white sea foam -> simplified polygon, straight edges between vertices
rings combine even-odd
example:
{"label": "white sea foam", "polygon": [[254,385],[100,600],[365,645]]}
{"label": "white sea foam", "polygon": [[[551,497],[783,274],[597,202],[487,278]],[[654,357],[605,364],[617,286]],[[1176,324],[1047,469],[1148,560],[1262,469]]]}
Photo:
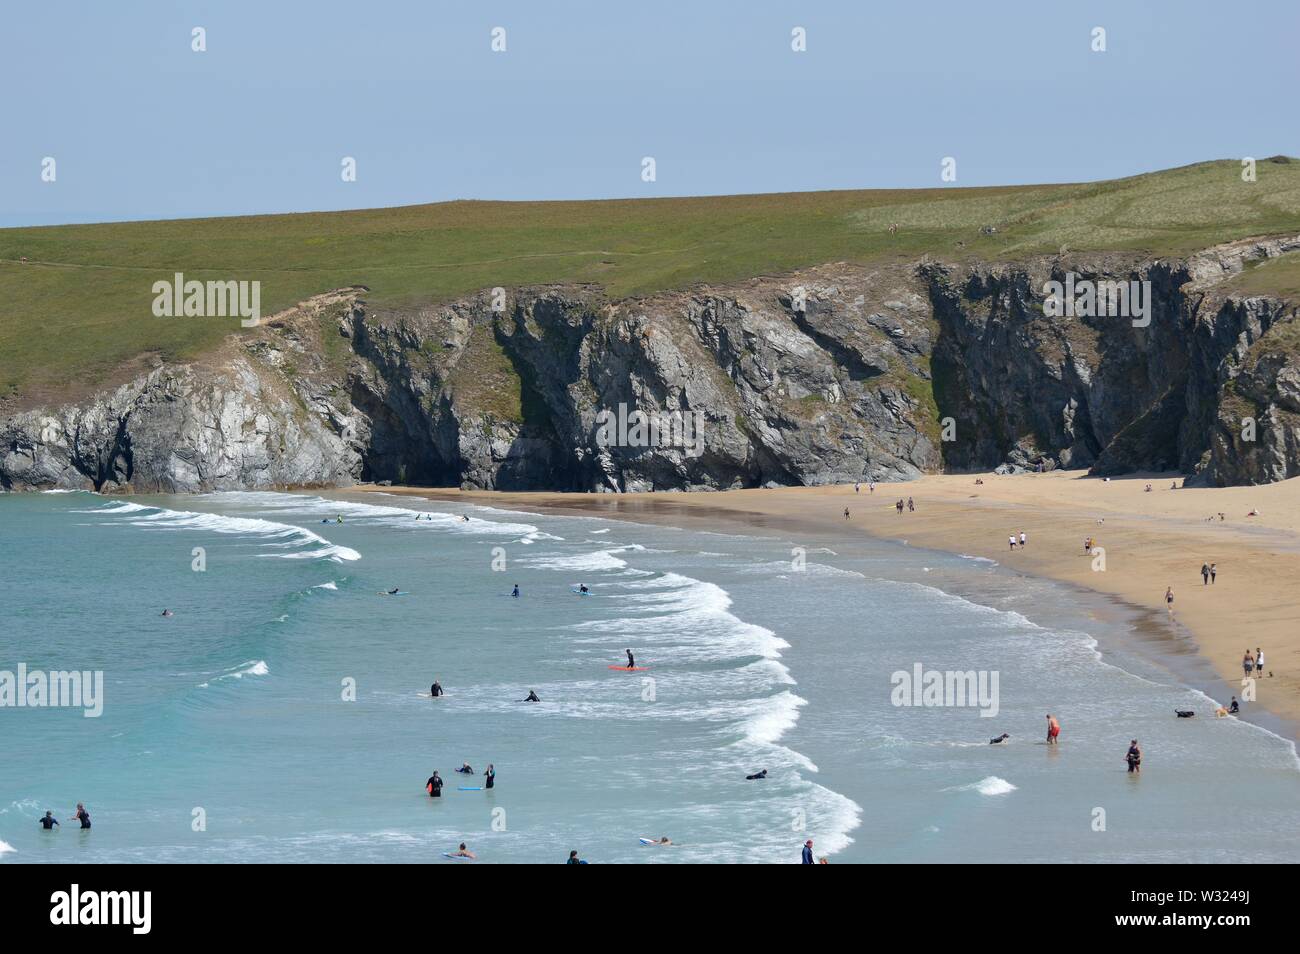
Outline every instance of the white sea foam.
{"label": "white sea foam", "polygon": [[16,850],[11,845],[0,839],[0,855],[8,853],[14,853]]}
{"label": "white sea foam", "polygon": [[337,590],[338,588],[334,580],[311,587],[314,589]]}
{"label": "white sea foam", "polygon": [[945,792],[958,792],[973,791],[986,796],[994,796],[1007,794],[1018,789],[1017,786],[997,776],[989,776],[970,784],[941,789]]}

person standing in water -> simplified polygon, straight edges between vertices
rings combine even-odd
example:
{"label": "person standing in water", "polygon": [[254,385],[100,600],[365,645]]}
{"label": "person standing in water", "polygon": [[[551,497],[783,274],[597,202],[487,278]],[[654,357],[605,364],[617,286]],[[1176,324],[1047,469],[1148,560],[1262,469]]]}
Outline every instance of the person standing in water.
{"label": "person standing in water", "polygon": [[1140,774],[1141,754],[1141,750],[1137,739],[1133,739],[1126,755],[1125,760],[1128,766],[1128,773]]}
{"label": "person standing in water", "polygon": [[91,828],[91,820],[89,814],[86,810],[83,803],[78,802],[74,816],[80,823],[81,830],[87,830]]}
{"label": "person standing in water", "polygon": [[515,584],[513,588],[512,594],[511,594],[513,598],[520,598],[520,590],[518,584]]}
{"label": "person standing in water", "polygon": [[55,826],[59,826],[59,822],[53,816],[51,811],[47,810],[44,817],[38,820],[46,831],[51,831]]}
{"label": "person standing in water", "polygon": [[433,773],[426,783],[426,789],[430,797],[438,798],[441,797],[441,792],[443,785],[443,781],[435,769]]}
{"label": "person standing in water", "polygon": [[1060,731],[1060,727],[1059,723],[1051,714],[1047,714],[1047,744],[1053,745],[1058,744],[1058,738]]}
{"label": "person standing in water", "polygon": [[539,702],[541,701],[534,691],[530,689],[527,697],[521,701],[526,702]]}
{"label": "person standing in water", "polygon": [[485,778],[485,788],[490,789],[494,788],[495,776],[494,764],[490,763],[488,767],[483,774]]}
{"label": "person standing in water", "polygon": [[430,693],[431,697],[436,698],[442,696],[444,693],[440,683],[435,679],[431,686]]}

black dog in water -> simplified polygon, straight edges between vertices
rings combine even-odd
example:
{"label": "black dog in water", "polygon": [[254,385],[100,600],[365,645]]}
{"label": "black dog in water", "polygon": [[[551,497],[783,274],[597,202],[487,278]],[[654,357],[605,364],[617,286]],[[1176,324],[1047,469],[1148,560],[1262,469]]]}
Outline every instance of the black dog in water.
{"label": "black dog in water", "polygon": [[1178,718],[1190,718],[1195,716],[1195,712],[1192,710],[1175,710],[1176,714]]}
{"label": "black dog in water", "polygon": [[999,737],[991,739],[989,744],[999,744],[1003,742],[1010,737],[1008,733],[1005,733]]}
{"label": "black dog in water", "polygon": [[767,775],[767,770],[765,769],[755,774],[749,775],[746,776],[746,780],[759,780],[766,779]]}

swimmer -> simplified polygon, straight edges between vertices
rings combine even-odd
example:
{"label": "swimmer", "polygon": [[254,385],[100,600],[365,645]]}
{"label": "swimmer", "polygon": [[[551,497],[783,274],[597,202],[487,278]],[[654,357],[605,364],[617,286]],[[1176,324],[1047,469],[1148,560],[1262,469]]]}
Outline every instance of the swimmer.
{"label": "swimmer", "polygon": [[658,839],[652,840],[649,844],[660,846],[666,846],[672,844],[671,840],[666,836],[662,836]]}
{"label": "swimmer", "polygon": [[455,772],[463,774],[474,774],[474,771],[468,762],[463,762],[462,767],[456,769]]}
{"label": "swimmer", "polygon": [[539,699],[534,691],[530,689],[528,696],[522,701],[525,702],[539,702],[542,700]]}
{"label": "swimmer", "polygon": [[395,595],[399,593],[399,588],[395,587],[396,588],[386,591],[386,595]]}
{"label": "swimmer", "polygon": [[475,859],[476,857],[472,852],[467,849],[466,845],[463,841],[456,852],[450,853],[454,857],[462,857],[470,859]]}

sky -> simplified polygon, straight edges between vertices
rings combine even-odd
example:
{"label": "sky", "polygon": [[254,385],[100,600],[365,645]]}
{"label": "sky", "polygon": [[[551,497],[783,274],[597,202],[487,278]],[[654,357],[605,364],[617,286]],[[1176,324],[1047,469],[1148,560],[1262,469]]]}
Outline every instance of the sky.
{"label": "sky", "polygon": [[[457,199],[569,199],[1090,181],[1221,158],[1300,155],[1300,3],[1139,0],[1112,2],[921,0],[723,0],[456,2],[449,0],[210,0],[5,0],[0,10],[0,226],[385,207]],[[956,159],[956,183],[940,182],[943,158]],[[356,160],[355,181],[343,181],[343,158]],[[493,51],[493,28],[505,29],[505,51]],[[794,29],[805,30],[806,50],[792,50]],[[644,157],[655,159],[655,180],[642,178]],[[206,50],[194,51],[194,28],[205,30]],[[1096,27],[1105,29],[1105,52],[1093,50]]]}

